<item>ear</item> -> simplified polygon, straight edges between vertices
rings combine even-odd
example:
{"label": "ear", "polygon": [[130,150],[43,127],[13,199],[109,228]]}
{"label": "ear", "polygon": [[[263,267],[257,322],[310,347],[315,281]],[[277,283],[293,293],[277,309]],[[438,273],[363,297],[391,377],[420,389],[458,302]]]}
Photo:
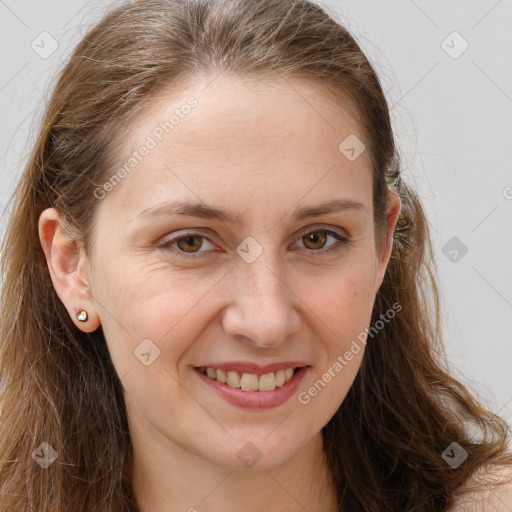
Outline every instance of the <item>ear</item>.
{"label": "ear", "polygon": [[[90,284],[89,269],[87,258],[80,244],[69,236],[65,229],[58,212],[55,208],[48,208],[40,214],[38,227],[40,240],[46,259],[50,274],[55,290],[77,327],[84,332],[92,332],[100,326],[100,322]],[[88,320],[84,322],[78,320],[76,316],[83,309],[87,310]]]}
{"label": "ear", "polygon": [[389,191],[389,201],[390,203],[387,212],[388,221],[387,219],[386,231],[383,235],[385,238],[383,245],[380,252],[377,256],[376,265],[374,275],[374,294],[376,295],[384,279],[384,276],[391,256],[393,245],[393,236],[396,225],[398,221],[401,210],[401,200],[395,188],[391,188]]}

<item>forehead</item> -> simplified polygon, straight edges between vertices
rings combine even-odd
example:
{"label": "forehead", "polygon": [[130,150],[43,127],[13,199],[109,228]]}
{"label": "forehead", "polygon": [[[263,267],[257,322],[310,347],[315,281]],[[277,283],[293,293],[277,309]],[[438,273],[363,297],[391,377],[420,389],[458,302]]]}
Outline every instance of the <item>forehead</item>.
{"label": "forehead", "polygon": [[[124,166],[126,175],[108,196],[106,203],[115,203],[133,215],[167,199],[206,200],[213,197],[220,203],[236,204],[239,195],[242,209],[247,209],[250,200],[284,205],[297,203],[304,196],[325,196],[326,191],[341,190],[347,198],[355,200],[371,191],[371,178],[368,159],[365,151],[352,162],[340,149],[340,144],[350,136],[362,141],[364,137],[348,103],[334,102],[318,84],[289,78],[278,78],[255,81],[219,75],[194,82],[177,93],[160,93],[137,118],[131,121],[126,132],[121,136],[118,167]],[[147,148],[143,157],[139,156],[143,147]]]}

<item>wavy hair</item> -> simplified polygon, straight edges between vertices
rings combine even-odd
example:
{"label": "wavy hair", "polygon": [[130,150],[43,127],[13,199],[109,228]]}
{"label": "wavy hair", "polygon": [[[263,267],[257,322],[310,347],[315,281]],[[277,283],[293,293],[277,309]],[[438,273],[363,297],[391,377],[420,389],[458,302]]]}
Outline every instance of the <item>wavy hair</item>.
{"label": "wavy hair", "polygon": [[[363,131],[371,164],[376,245],[380,249],[387,218],[388,186],[395,187],[402,200],[402,212],[395,231],[392,255],[372,313],[372,325],[397,302],[403,310],[374,337],[369,338],[361,367],[342,405],[322,430],[326,455],[337,489],[340,510],[355,512],[442,511],[451,507],[455,491],[484,465],[511,465],[509,424],[488,410],[449,371],[443,345],[435,267],[427,220],[417,192],[401,178],[401,163],[392,130],[388,105],[376,72],[350,33],[324,7],[306,0],[134,0],[113,6],[79,43],[59,75],[45,110],[31,155],[12,197],[13,204],[1,253],[2,288],[0,322],[0,510],[16,512],[138,511],[131,485],[132,450],[121,384],[110,357],[101,327],[89,334],[77,329],[54,289],[38,235],[38,217],[48,206],[57,208],[70,234],[89,253],[94,240],[95,184],[105,183],[115,165],[121,127],[162,91],[179,91],[198,76],[224,72],[240,77],[296,77],[317,83],[335,101],[348,98]],[[455,440],[469,455],[462,465],[453,470],[441,457],[442,452]],[[58,452],[58,460],[43,471],[32,455],[44,441]]]}

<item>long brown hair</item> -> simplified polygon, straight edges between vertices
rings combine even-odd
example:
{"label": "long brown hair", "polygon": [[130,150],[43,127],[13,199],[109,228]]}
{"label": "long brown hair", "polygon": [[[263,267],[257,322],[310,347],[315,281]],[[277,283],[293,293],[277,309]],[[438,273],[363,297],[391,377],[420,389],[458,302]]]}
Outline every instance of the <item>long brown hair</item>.
{"label": "long brown hair", "polygon": [[[361,368],[341,407],[322,430],[327,459],[336,484],[340,511],[442,511],[452,505],[454,492],[483,464],[512,464],[508,449],[510,426],[487,409],[450,374],[444,353],[433,255],[427,221],[418,195],[401,177],[399,151],[395,145],[387,102],[375,71],[351,35],[323,7],[305,0],[134,0],[113,8],[80,42],[61,73],[45,111],[35,146],[13,197],[14,201],[1,253],[3,283],[0,323],[0,510],[26,512],[137,511],[131,484],[132,449],[121,385],[109,355],[101,327],[89,334],[77,329],[53,287],[38,235],[38,219],[43,209],[53,206],[62,214],[71,235],[89,253],[93,239],[93,218],[98,202],[94,194],[95,186],[106,182],[116,165],[116,144],[120,128],[160,91],[177,90],[200,73],[214,75],[222,70],[237,76],[297,77],[314,81],[334,98],[349,98],[361,123],[373,174],[375,240],[380,250],[388,202],[388,185],[395,186],[402,200],[402,213],[395,231],[392,255],[372,312],[372,326],[397,302],[403,309],[374,336],[369,337]],[[441,453],[455,441],[469,454],[456,470],[444,461]],[[59,455],[53,464],[44,469],[34,460],[44,441]]]}

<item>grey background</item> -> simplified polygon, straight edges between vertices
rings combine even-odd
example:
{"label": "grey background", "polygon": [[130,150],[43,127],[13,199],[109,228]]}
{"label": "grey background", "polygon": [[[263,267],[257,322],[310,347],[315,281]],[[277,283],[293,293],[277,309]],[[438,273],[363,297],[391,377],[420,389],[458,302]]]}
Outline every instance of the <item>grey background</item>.
{"label": "grey background", "polygon": [[[353,34],[376,66],[391,104],[394,127],[404,160],[403,178],[417,187],[427,211],[433,235],[437,262],[446,347],[454,370],[465,383],[480,394],[489,408],[512,421],[512,183],[511,161],[512,123],[512,30],[512,1],[355,1],[324,1]],[[44,101],[65,58],[90,26],[99,19],[109,2],[97,0],[0,0],[0,103],[2,115],[0,122],[0,208],[4,212],[31,149]],[[0,236],[4,234],[6,218],[3,213]],[[49,56],[52,39],[59,44]],[[468,252],[461,254],[462,243]]]}

